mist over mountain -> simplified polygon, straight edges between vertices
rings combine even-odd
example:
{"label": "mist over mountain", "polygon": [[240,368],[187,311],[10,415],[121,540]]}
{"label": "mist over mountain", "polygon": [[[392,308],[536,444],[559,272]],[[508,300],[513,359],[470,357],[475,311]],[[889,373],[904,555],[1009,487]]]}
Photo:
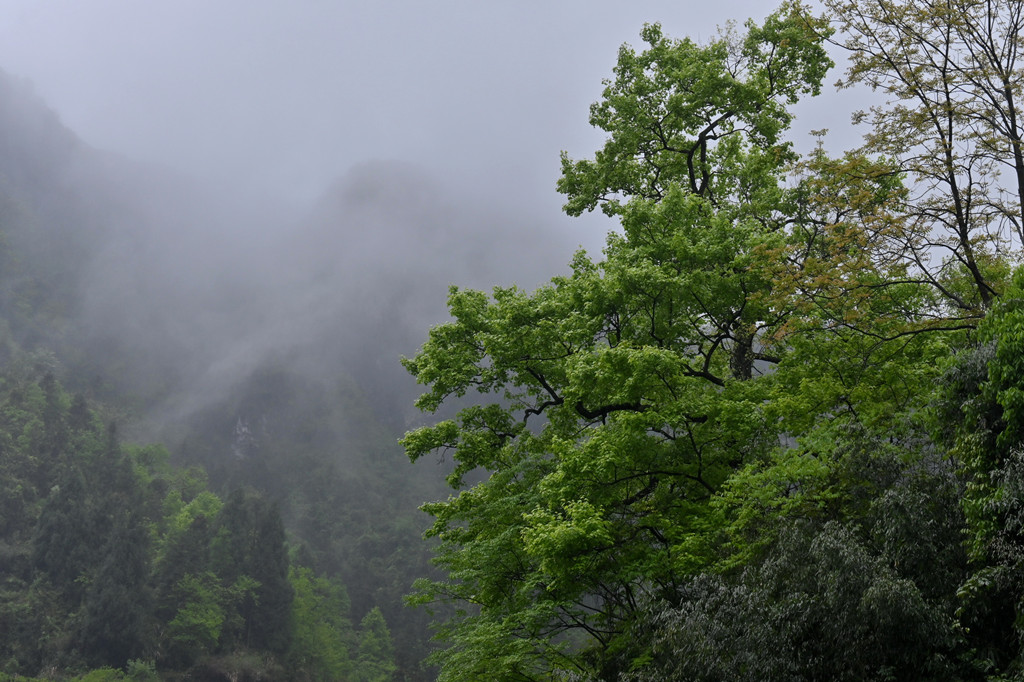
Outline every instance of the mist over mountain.
{"label": "mist over mountain", "polygon": [[402,670],[415,671],[426,650],[426,614],[410,614],[400,605],[413,577],[427,572],[428,546],[420,540],[426,521],[415,509],[422,502],[442,495],[444,468],[430,462],[411,466],[395,441],[417,416],[412,403],[419,390],[398,359],[416,352],[430,326],[445,321],[448,286],[483,288],[515,284],[530,289],[564,267],[576,244],[510,205],[503,210],[437,182],[426,169],[399,161],[369,160],[354,166],[312,205],[300,208],[241,188],[210,188],[178,172],[97,150],[79,139],[24,81],[0,72],[0,361],[54,373],[67,389],[98,403],[128,441],[166,444],[173,462],[204,467],[214,490],[256,489],[277,503],[294,553],[319,574],[338,576],[348,588],[354,620],[378,607],[400,645],[396,660]]}
{"label": "mist over mountain", "polygon": [[291,355],[298,367],[317,376],[344,371],[356,373],[364,390],[389,392],[405,379],[397,357],[415,351],[429,326],[444,320],[448,285],[479,287],[517,283],[530,289],[566,263],[575,245],[527,219],[498,212],[437,184],[426,170],[401,162],[369,161],[355,166],[302,214],[295,215],[266,195],[216,194],[180,174],[103,153],[84,144],[21,82],[5,74],[0,81],[0,178],[9,210],[19,212],[22,229],[6,229],[8,240],[36,264],[53,265],[51,287],[61,290],[64,324],[72,325],[76,338],[64,348],[110,363],[113,372],[96,371],[93,389],[110,384],[138,395],[151,407],[177,405],[176,412],[189,410],[191,392],[197,401],[221,393],[270,356]]}

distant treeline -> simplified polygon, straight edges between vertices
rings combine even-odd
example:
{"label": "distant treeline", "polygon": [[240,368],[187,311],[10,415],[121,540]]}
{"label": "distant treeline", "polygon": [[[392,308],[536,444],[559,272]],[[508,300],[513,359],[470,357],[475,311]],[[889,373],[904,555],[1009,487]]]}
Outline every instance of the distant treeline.
{"label": "distant treeline", "polygon": [[0,670],[8,675],[42,675],[49,679],[83,675],[82,680],[120,679],[124,669],[131,680],[177,673],[190,679],[392,680],[396,668],[391,637],[380,608],[371,608],[357,625],[352,622],[349,596],[339,577],[319,574],[291,556],[278,504],[253,489],[238,488],[223,497],[211,492],[203,469],[172,467],[165,447],[123,445],[113,424],[81,397],[68,394],[41,362],[25,361],[0,374]]}

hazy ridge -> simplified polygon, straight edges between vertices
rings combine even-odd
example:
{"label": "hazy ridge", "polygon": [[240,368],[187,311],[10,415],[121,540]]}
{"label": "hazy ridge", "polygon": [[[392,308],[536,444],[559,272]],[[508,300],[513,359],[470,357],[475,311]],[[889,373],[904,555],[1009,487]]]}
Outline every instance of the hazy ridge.
{"label": "hazy ridge", "polygon": [[535,285],[562,268],[574,248],[551,232],[439,186],[425,170],[395,161],[369,161],[355,166],[314,205],[297,212],[271,198],[238,191],[220,194],[168,169],[145,165],[92,148],[65,127],[25,81],[0,73],[0,356],[7,362],[46,364],[67,388],[100,405],[130,441],[165,443],[178,465],[202,464],[215,490],[255,487],[279,503],[293,549],[319,572],[340,576],[351,594],[353,620],[379,605],[392,629],[400,669],[412,680],[426,645],[426,615],[404,611],[400,603],[413,578],[427,571],[427,545],[419,540],[426,521],[414,510],[422,502],[442,495],[443,466],[409,464],[395,441],[418,417],[411,403],[418,391],[397,360],[415,351],[430,325],[444,321],[447,286]]}

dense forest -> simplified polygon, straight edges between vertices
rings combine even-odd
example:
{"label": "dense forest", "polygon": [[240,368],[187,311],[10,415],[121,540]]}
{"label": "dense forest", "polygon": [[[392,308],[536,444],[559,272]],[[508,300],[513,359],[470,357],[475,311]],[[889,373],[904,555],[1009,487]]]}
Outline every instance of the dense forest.
{"label": "dense forest", "polygon": [[[667,680],[1024,680],[1024,124],[1022,120],[1024,5],[1008,0],[822,0],[818,9],[788,0],[763,21],[729,26],[708,42],[668,37],[656,23],[642,28],[643,49],[624,46],[589,121],[606,139],[591,159],[563,157],[558,188],[572,217],[598,209],[618,222],[600,256],[567,252],[558,237],[453,199],[414,168],[386,162],[356,167],[298,220],[264,197],[218,195],[175,173],[103,153],[78,139],[24,82],[0,73],[0,677],[18,680],[460,680],[657,682]],[[839,86],[862,89],[868,108],[853,119],[867,133],[857,149],[830,153],[828,130],[804,153],[793,143],[794,106],[822,92],[837,59],[848,60]]]}
{"label": "dense forest", "polygon": [[[414,601],[457,609],[439,622],[441,680],[1024,680],[1024,373],[1024,270],[1019,268],[1024,226],[1024,129],[1022,125],[1024,4],[999,0],[822,0],[824,14],[789,1],[762,22],[730,27],[708,43],[669,38],[656,23],[644,27],[642,51],[625,45],[589,120],[606,139],[591,159],[563,158],[559,187],[571,216],[598,209],[620,221],[599,259],[579,252],[568,273],[539,288],[451,289],[449,322],[431,329],[427,343],[404,364],[427,387],[417,405],[428,412],[459,406],[402,440],[412,459],[443,451],[455,460],[449,499],[428,504],[442,578],[419,580]],[[850,59],[840,85],[860,88],[868,108],[854,119],[868,130],[862,146],[833,156],[824,130],[816,147],[801,155],[787,136],[798,100],[819,94],[835,57]]]}

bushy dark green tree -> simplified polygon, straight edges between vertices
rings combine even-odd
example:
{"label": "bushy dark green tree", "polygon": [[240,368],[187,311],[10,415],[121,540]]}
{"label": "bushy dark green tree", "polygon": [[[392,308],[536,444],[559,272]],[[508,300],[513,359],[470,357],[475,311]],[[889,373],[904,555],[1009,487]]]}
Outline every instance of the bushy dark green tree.
{"label": "bushy dark green tree", "polygon": [[[773,479],[749,471],[750,479],[735,485],[768,488],[762,496],[747,492],[730,498],[729,505],[739,501],[764,515],[759,521],[747,515],[736,542],[754,541],[757,545],[739,566],[726,561],[727,569],[695,577],[670,598],[651,606],[643,626],[635,632],[637,641],[653,643],[646,657],[633,661],[628,680],[802,680],[975,679],[978,672],[971,662],[968,632],[959,624],[957,590],[969,573],[962,541],[964,519],[960,504],[963,488],[959,472],[918,427],[915,432],[887,438],[859,430],[846,433],[844,444],[819,467],[788,467],[783,479],[787,488],[774,488]],[[733,510],[734,518],[744,518],[744,510]]]}
{"label": "bushy dark green tree", "polygon": [[237,630],[226,632],[230,645],[267,650],[283,655],[290,642],[290,616],[293,591],[288,579],[289,564],[284,529],[277,507],[254,492],[239,489],[229,495],[217,518],[211,552],[211,567],[226,586],[236,585],[242,578],[253,583],[253,589],[240,596],[236,609],[240,619]]}
{"label": "bushy dark green tree", "polygon": [[394,651],[390,633],[383,615],[379,608],[374,608],[365,615],[360,624],[358,654],[354,677],[359,682],[389,682],[393,680],[397,668],[394,661]]}
{"label": "bushy dark green tree", "polygon": [[886,560],[863,545],[854,532],[833,522],[814,532],[794,525],[779,537],[770,557],[735,581],[712,575],[699,576],[679,594],[680,604],[652,609],[651,630],[641,633],[651,645],[649,657],[640,671],[624,679],[651,682],[669,680],[719,681],[738,680],[890,680],[894,679],[941,680],[956,679],[958,634],[951,614],[927,602],[914,582],[903,578]]}
{"label": "bushy dark green tree", "polygon": [[90,581],[85,599],[79,639],[85,658],[96,666],[105,665],[122,668],[132,659],[146,659],[152,654],[153,638],[153,620],[152,595],[149,583],[149,532],[134,510],[124,509],[114,520],[114,525],[105,544],[99,548],[102,560]]}
{"label": "bushy dark green tree", "polygon": [[50,492],[39,516],[33,540],[33,563],[36,569],[48,578],[52,585],[67,596],[69,603],[77,603],[82,595],[83,578],[94,567],[99,558],[95,550],[105,543],[89,504],[88,490],[84,476],[77,466],[66,463],[61,469],[58,482]]}
{"label": "bushy dark green tree", "polygon": [[960,355],[947,374],[943,398],[937,407],[942,431],[962,467],[966,482],[962,503],[967,520],[967,544],[972,561],[972,574],[960,590],[962,619],[970,634],[980,668],[1015,676],[1024,671],[1024,630],[1021,626],[1024,587],[1024,423],[1024,270],[1017,270],[1011,284],[980,327],[978,343]]}
{"label": "bushy dark green tree", "polygon": [[312,682],[327,682],[331,680],[352,679],[355,664],[352,658],[357,646],[356,635],[348,616],[350,603],[345,588],[336,581],[315,575],[310,569],[292,566],[290,580],[294,590],[292,619],[293,625],[293,636],[287,657],[288,665],[294,679]]}

